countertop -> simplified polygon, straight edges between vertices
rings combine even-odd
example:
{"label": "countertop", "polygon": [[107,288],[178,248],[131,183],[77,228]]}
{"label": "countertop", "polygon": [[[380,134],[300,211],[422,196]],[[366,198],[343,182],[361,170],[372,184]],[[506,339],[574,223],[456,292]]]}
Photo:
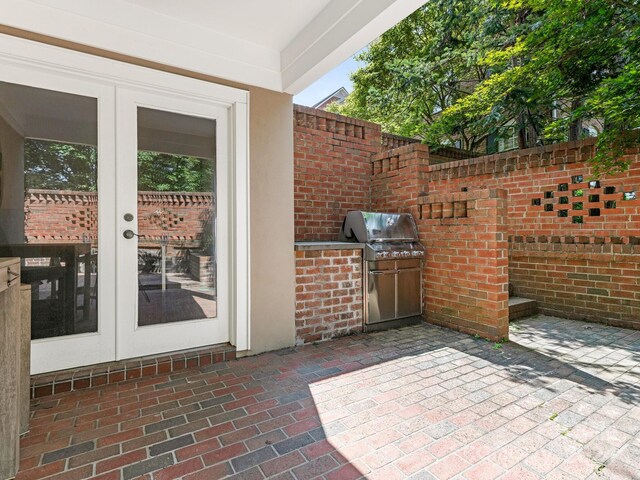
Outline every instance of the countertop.
{"label": "countertop", "polygon": [[20,262],[20,258],[16,257],[0,257],[0,268],[5,267],[9,267],[7,266],[13,265]]}
{"label": "countertop", "polygon": [[307,251],[316,250],[352,250],[363,249],[365,245],[364,243],[343,242],[335,241],[305,241],[301,242],[294,242],[294,250],[303,250]]}

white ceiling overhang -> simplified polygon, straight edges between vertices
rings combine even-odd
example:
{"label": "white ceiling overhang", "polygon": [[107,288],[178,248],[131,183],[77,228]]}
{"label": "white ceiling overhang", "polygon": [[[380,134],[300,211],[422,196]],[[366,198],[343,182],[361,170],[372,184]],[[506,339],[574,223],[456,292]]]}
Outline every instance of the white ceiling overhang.
{"label": "white ceiling overhang", "polygon": [[424,0],[110,0],[0,0],[0,24],[142,59],[250,85],[296,94],[383,33],[423,4]]}

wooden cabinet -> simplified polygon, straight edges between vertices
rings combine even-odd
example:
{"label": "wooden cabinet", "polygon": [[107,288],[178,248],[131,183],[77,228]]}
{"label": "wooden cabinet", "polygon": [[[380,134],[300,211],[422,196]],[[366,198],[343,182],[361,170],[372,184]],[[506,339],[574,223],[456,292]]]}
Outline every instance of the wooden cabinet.
{"label": "wooden cabinet", "polygon": [[24,434],[29,430],[30,410],[30,397],[31,335],[31,286],[22,284],[20,287],[20,319],[21,323],[20,328],[20,343],[19,347],[20,351],[19,358],[20,364],[19,383],[20,381],[19,402],[20,424],[20,434]]}
{"label": "wooden cabinet", "polygon": [[18,258],[0,258],[0,382],[1,386],[0,391],[0,480],[14,477],[18,468],[19,461],[20,409],[19,405],[20,385],[20,343],[21,334],[20,325],[21,321],[20,300],[20,262]]}

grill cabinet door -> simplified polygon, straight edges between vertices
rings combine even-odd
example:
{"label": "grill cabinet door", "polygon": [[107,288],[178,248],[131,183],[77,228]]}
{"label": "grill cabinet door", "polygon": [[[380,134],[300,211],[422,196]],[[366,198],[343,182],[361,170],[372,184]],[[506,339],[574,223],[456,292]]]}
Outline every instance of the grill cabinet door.
{"label": "grill cabinet door", "polygon": [[397,307],[398,311],[398,318],[418,315],[422,314],[421,288],[421,271],[418,267],[417,269],[398,270],[398,303]]}
{"label": "grill cabinet door", "polygon": [[368,309],[368,319],[367,323],[376,323],[396,318],[395,317],[396,287],[396,271],[393,270],[389,271],[370,271],[368,275],[368,288],[369,292]]}

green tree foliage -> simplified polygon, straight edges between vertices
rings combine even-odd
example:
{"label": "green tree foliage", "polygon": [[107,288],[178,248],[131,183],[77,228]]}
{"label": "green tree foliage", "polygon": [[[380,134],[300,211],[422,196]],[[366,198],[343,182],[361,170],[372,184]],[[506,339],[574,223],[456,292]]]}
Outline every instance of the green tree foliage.
{"label": "green tree foliage", "polygon": [[[479,61],[490,49],[501,46],[508,32],[504,29],[509,20],[509,12],[487,0],[432,0],[383,35],[358,57],[367,64],[353,74],[354,90],[342,105],[330,107],[340,113],[380,123],[386,131],[397,134],[431,139],[430,127],[444,109],[470,94],[478,83],[486,79],[489,72]],[[454,140],[462,137],[464,148],[474,149],[487,137],[487,132],[476,133],[469,130],[462,120],[451,132],[446,132],[440,140]]]}
{"label": "green tree foliage", "polygon": [[37,189],[92,191],[97,191],[97,152],[94,146],[53,142],[41,140],[27,139],[24,146],[25,170],[25,188]]}
{"label": "green tree foliage", "polygon": [[[25,140],[25,188],[60,190],[97,191],[97,149],[93,146],[29,139]],[[194,157],[144,151],[139,151],[138,156],[138,189],[144,191],[161,191],[208,192],[213,191],[215,169],[213,161]]]}
{"label": "green tree foliage", "polygon": [[470,95],[444,113],[434,129],[446,132],[453,120],[459,115],[478,123],[514,91],[526,91],[527,109],[552,100],[554,108],[561,112],[558,119],[543,115],[531,123],[536,129],[536,136],[540,143],[579,139],[584,120],[598,119],[605,125],[598,141],[598,152],[594,161],[595,173],[599,176],[627,168],[621,156],[628,141],[627,130],[640,127],[640,89],[638,85],[640,16],[635,2],[617,2],[609,0],[510,0],[504,7],[523,15],[525,28],[512,44],[488,53],[481,61],[493,74]]}
{"label": "green tree foliage", "polygon": [[597,176],[627,168],[620,156],[631,140],[626,131],[640,128],[640,0],[475,0],[468,2],[453,0],[436,0],[429,3],[375,41],[362,57],[368,64],[353,75],[354,91],[339,112],[379,122],[394,133],[419,136],[431,144],[448,143],[457,138],[462,140],[464,148],[474,149],[490,135],[505,136],[506,128],[517,127],[520,147],[580,138],[583,122],[597,120],[605,127],[598,138],[598,151],[594,163]]}
{"label": "green tree foliage", "polygon": [[143,191],[170,191],[193,192],[211,192],[214,188],[214,166],[212,161],[188,156],[175,155],[145,151],[139,151],[138,156],[138,190]]}

